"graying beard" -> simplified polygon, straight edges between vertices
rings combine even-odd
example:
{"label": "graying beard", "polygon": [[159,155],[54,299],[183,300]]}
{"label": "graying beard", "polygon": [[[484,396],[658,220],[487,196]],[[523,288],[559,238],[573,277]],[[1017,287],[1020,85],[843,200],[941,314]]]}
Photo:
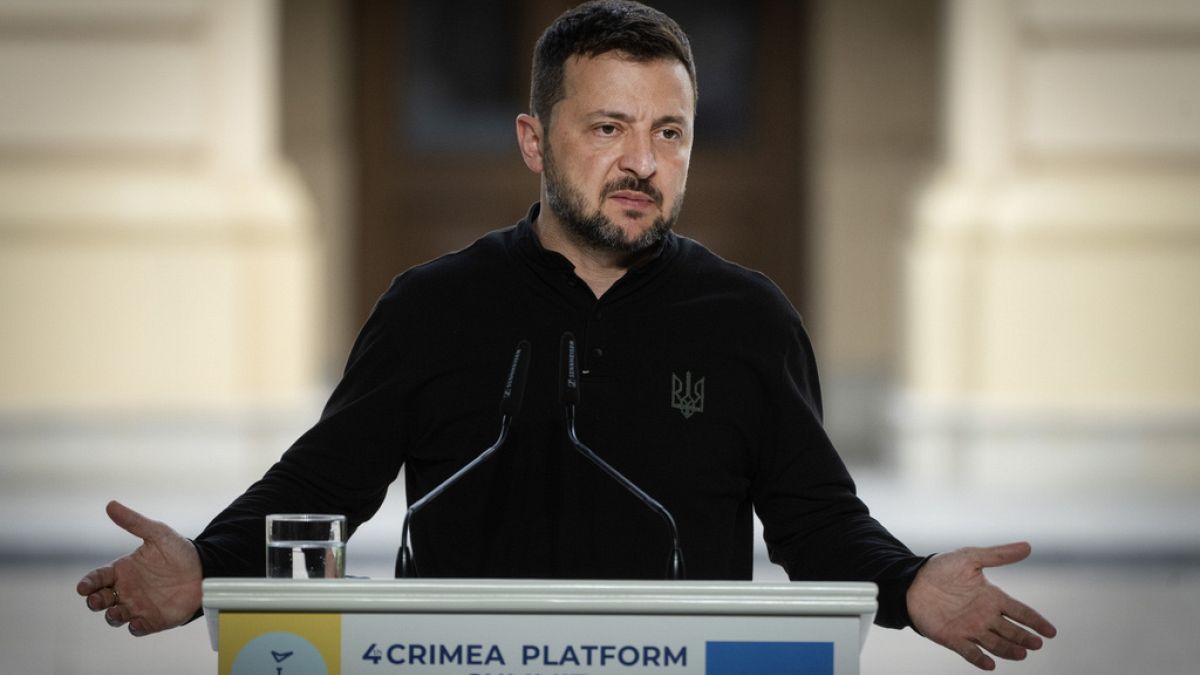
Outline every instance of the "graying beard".
{"label": "graying beard", "polygon": [[625,253],[639,253],[659,243],[674,226],[682,206],[683,194],[678,195],[669,218],[657,217],[649,229],[632,241],[627,241],[622,232],[610,219],[598,210],[590,215],[584,215],[582,196],[564,181],[560,181],[547,146],[544,169],[547,186],[547,206],[565,226],[570,236],[578,243],[595,250]]}

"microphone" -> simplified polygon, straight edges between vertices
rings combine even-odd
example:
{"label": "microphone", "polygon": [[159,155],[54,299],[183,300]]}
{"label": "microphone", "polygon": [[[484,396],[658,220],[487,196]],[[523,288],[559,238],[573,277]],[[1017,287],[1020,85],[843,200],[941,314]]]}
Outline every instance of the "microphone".
{"label": "microphone", "polygon": [[500,401],[501,429],[498,437],[494,443],[475,458],[410,506],[405,515],[402,526],[401,543],[395,567],[395,578],[408,578],[417,576],[416,563],[409,545],[409,527],[411,517],[436,498],[450,486],[489,458],[506,441],[512,421],[520,411],[529,367],[531,346],[527,340],[522,340],[516,347]]}
{"label": "microphone", "polygon": [[657,513],[664,519],[671,533],[673,548],[667,570],[667,579],[680,580],[685,578],[684,566],[678,531],[674,518],[666,508],[601,458],[577,437],[575,421],[575,407],[580,401],[580,391],[578,374],[577,347],[574,335],[568,331],[563,334],[560,343],[560,399],[565,407],[568,437],[574,447],[578,451],[620,484],[649,508]]}

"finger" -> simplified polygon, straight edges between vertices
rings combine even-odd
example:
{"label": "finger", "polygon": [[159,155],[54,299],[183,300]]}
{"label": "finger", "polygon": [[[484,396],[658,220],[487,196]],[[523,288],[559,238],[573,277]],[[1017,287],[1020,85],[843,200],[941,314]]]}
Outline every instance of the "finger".
{"label": "finger", "polygon": [[134,618],[128,623],[128,632],[135,637],[142,637],[152,632],[146,626],[144,622],[141,618]]}
{"label": "finger", "polygon": [[145,540],[155,539],[160,533],[164,525],[141,514],[114,500],[107,503],[106,512],[112,521],[127,532]]}
{"label": "finger", "polygon": [[114,569],[111,565],[107,565],[88,572],[77,584],[76,590],[79,595],[86,596],[93,594],[103,588],[112,586],[115,581],[115,573]]}
{"label": "finger", "polygon": [[1019,645],[1013,643],[995,632],[989,631],[980,637],[978,643],[994,655],[1010,660],[1022,660],[1026,658],[1027,654],[1027,650]]}
{"label": "finger", "polygon": [[963,641],[952,646],[952,649],[970,663],[980,669],[989,671],[995,669],[995,664],[994,660],[987,656],[974,642]]}
{"label": "finger", "polygon": [[93,611],[100,611],[115,606],[119,603],[117,593],[112,587],[107,587],[89,595],[86,599],[87,606]]}
{"label": "finger", "polygon": [[96,606],[103,608],[107,608],[116,607],[120,602],[118,594],[115,588],[105,588],[92,595],[99,598]]}
{"label": "finger", "polygon": [[103,590],[92,594],[86,598],[86,605],[91,611],[96,612],[104,610],[112,606],[109,595]]}
{"label": "finger", "polygon": [[128,622],[130,618],[129,613],[125,607],[120,605],[116,605],[105,611],[105,621],[112,627],[119,627]]}
{"label": "finger", "polygon": [[1004,615],[1026,626],[1032,628],[1044,637],[1053,638],[1057,633],[1056,627],[1042,616],[1039,612],[1019,601],[1009,597],[1001,610]]}
{"label": "finger", "polygon": [[1031,553],[1031,546],[1026,542],[1016,542],[1004,545],[971,549],[969,550],[978,564],[982,567],[994,567],[1012,564],[1026,559]]}
{"label": "finger", "polygon": [[995,620],[990,628],[1002,638],[1027,649],[1034,650],[1040,649],[1043,645],[1042,639],[1008,620],[1002,617]]}

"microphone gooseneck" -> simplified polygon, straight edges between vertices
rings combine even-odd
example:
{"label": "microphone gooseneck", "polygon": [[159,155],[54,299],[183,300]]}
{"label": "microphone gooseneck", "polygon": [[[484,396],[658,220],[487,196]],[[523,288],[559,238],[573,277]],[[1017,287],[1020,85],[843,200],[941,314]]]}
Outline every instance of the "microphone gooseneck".
{"label": "microphone gooseneck", "polygon": [[500,402],[501,428],[496,441],[475,458],[410,506],[406,513],[402,524],[401,543],[395,567],[395,578],[410,578],[418,575],[416,563],[410,547],[409,536],[410,519],[419,511],[461,478],[485,461],[501,447],[507,438],[512,421],[520,411],[528,373],[531,347],[527,340],[522,340],[515,350]]}
{"label": "microphone gooseneck", "polygon": [[661,516],[666,523],[670,531],[673,547],[667,570],[667,578],[674,580],[685,579],[685,571],[678,530],[674,518],[665,507],[600,457],[577,437],[575,418],[575,407],[580,401],[580,392],[578,372],[577,347],[574,335],[570,331],[563,333],[560,343],[560,399],[565,408],[567,435],[574,448],[617,482],[649,508]]}

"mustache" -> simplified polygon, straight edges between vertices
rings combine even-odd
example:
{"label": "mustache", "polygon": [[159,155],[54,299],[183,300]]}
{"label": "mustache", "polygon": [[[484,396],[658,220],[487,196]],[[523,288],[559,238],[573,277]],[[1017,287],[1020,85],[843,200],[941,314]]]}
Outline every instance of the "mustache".
{"label": "mustache", "polygon": [[640,192],[647,195],[655,202],[656,206],[661,207],[663,202],[662,193],[647,180],[638,178],[631,176],[624,176],[606,184],[602,192],[601,199],[605,198],[615,192],[624,190]]}

